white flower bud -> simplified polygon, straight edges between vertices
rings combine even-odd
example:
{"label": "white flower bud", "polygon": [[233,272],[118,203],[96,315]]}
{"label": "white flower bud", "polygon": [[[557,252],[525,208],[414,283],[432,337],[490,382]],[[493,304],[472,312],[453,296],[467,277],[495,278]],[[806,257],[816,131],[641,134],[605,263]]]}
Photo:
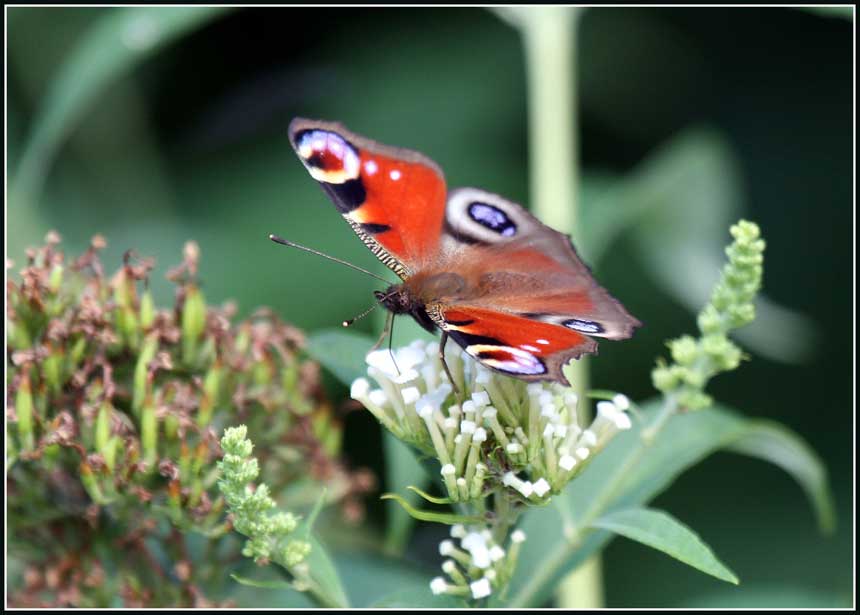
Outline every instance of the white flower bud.
{"label": "white flower bud", "polygon": [[568,454],[562,456],[559,460],[559,466],[566,471],[571,471],[576,464],[576,459]]}
{"label": "white flower bud", "polygon": [[370,402],[374,405],[382,407],[386,405],[388,401],[387,396],[383,390],[379,389],[374,389],[368,394],[368,398]]}
{"label": "white flower bud", "polygon": [[630,408],[630,400],[626,395],[618,394],[613,397],[612,401],[619,410],[624,411]]}
{"label": "white flower bud", "polygon": [[366,378],[360,377],[353,381],[350,391],[350,395],[352,399],[360,399],[366,397],[370,389],[370,383]]}
{"label": "white flower bud", "polygon": [[487,578],[483,578],[470,584],[473,599],[480,599],[491,595],[492,591],[490,583]]}
{"label": "white flower bud", "polygon": [[448,589],[448,584],[443,577],[435,577],[430,583],[430,587],[431,591],[434,595],[438,595],[443,593]]}
{"label": "white flower bud", "polygon": [[476,407],[484,407],[489,405],[490,401],[488,393],[484,391],[476,391],[472,393],[471,399]]}
{"label": "white flower bud", "polygon": [[623,412],[619,412],[615,419],[614,425],[620,430],[630,429],[632,425],[631,421],[627,413]]}
{"label": "white flower bud", "polygon": [[503,559],[505,555],[505,551],[497,545],[493,545],[495,546],[491,547],[489,552],[491,560],[494,562],[498,562],[499,560]]}
{"label": "white flower bud", "polygon": [[544,478],[540,478],[533,486],[534,492],[538,497],[542,497],[551,490],[551,488],[548,482]]}
{"label": "white flower bud", "polygon": [[401,394],[405,404],[412,404],[416,402],[421,396],[419,389],[415,387],[409,387],[402,389]]}

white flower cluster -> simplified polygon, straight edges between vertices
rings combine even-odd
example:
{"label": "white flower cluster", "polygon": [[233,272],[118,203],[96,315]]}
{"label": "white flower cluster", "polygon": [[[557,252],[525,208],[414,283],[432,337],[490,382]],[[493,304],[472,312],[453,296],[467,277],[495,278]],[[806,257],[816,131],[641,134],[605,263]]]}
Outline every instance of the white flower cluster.
{"label": "white flower cluster", "polygon": [[[511,533],[510,545],[507,551],[495,542],[488,528],[467,530],[464,525],[454,525],[451,529],[451,537],[456,540],[443,540],[439,546],[439,552],[445,559],[442,564],[442,569],[447,577],[436,577],[430,583],[431,591],[435,594],[443,593],[467,597],[477,600],[490,596],[494,588],[504,587],[512,575],[515,568],[520,546],[525,539],[525,535],[520,529]],[[459,547],[454,541],[459,539]]]}
{"label": "white flower cluster", "polygon": [[526,383],[485,369],[453,344],[446,347],[446,361],[461,395],[456,396],[438,357],[438,343],[417,340],[395,351],[377,350],[367,356],[368,374],[379,386],[374,389],[367,378],[359,378],[352,385],[351,396],[364,404],[382,424],[400,438],[439,458],[444,483],[451,501],[467,501],[483,498],[487,476],[496,476],[503,485],[519,493],[527,501],[540,502],[557,492],[583,468],[586,461],[598,451],[619,431],[632,426],[627,412],[629,400],[620,394],[611,401],[598,401],[595,418],[588,427],[581,426],[577,410],[580,401],[573,391],[554,383]]}

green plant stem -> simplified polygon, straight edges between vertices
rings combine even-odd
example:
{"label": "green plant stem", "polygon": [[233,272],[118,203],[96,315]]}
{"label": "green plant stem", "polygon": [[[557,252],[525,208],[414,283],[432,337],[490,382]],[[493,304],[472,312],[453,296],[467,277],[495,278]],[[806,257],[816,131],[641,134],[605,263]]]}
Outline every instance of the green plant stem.
{"label": "green plant stem", "polygon": [[[534,213],[546,224],[574,236],[578,236],[577,219],[578,166],[575,44],[579,9],[559,7],[526,8],[521,15],[528,81],[531,202]],[[558,598],[558,606],[564,608],[600,608],[603,602],[599,555],[595,557],[564,579]],[[566,373],[579,397],[584,400],[588,385],[588,365],[586,359],[580,359],[567,367]]]}

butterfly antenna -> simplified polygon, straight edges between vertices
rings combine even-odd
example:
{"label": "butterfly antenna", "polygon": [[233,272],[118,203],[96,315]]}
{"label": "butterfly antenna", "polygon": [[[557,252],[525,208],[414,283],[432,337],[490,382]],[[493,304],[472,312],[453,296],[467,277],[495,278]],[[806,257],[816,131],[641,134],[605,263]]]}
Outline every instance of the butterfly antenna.
{"label": "butterfly antenna", "polygon": [[341,264],[371,276],[389,285],[391,282],[367,270],[346,261],[326,254],[311,248],[304,246],[282,238],[273,234],[269,234],[269,239],[276,243],[290,247],[293,247],[311,253]]}
{"label": "butterfly antenna", "polygon": [[350,319],[343,321],[342,326],[344,327],[348,327],[358,320],[364,317],[375,309],[380,304],[376,303],[368,309],[356,316]]}

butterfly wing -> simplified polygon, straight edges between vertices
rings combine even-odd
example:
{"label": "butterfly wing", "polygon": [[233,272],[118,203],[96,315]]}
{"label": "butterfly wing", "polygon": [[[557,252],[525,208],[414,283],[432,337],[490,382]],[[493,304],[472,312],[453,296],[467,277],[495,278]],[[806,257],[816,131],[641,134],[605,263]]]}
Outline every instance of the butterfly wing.
{"label": "butterfly wing", "polygon": [[525,380],[554,380],[565,385],[569,384],[562,371],[563,366],[572,358],[579,358],[582,354],[596,352],[597,343],[579,332],[556,325],[498,310],[471,306],[450,306],[440,308],[438,315],[442,321],[441,328],[470,355],[484,365],[494,370]]}
{"label": "butterfly wing", "polygon": [[520,206],[492,193],[472,188],[461,188],[451,192],[448,199],[442,241],[445,253],[455,255],[455,262],[443,266],[463,277],[467,291],[427,309],[438,325],[473,356],[489,367],[528,380],[553,380],[568,384],[560,368],[569,360],[597,350],[597,344],[587,335],[617,340],[628,338],[641,323],[629,314],[623,306],[596,282],[587,266],[579,258],[568,237],[543,224]]}
{"label": "butterfly wing", "polygon": [[317,180],[343,216],[363,241],[383,263],[405,279],[433,259],[439,248],[445,215],[446,189],[443,173],[433,161],[418,152],[384,145],[350,132],[342,124],[297,118],[289,126],[290,140],[297,154],[313,178]]}

